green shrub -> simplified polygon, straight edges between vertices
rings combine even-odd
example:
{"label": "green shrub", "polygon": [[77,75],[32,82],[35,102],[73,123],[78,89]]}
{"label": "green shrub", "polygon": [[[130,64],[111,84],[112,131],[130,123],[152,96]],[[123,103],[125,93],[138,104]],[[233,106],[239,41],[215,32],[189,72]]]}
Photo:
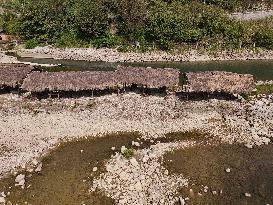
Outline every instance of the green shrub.
{"label": "green shrub", "polygon": [[76,38],[78,37],[73,34],[69,33],[65,34],[63,34],[60,38],[56,39],[54,43],[55,45],[56,46],[61,48],[65,48],[80,47],[88,47],[88,43],[83,41],[82,39]]}
{"label": "green shrub", "polygon": [[106,8],[104,6],[104,1],[98,0],[77,0],[75,4],[72,8],[73,12],[73,19],[72,24],[71,24],[80,38],[89,39],[96,38],[104,35],[108,32],[109,28],[108,15]]}
{"label": "green shrub", "polygon": [[25,42],[25,48],[28,49],[32,49],[39,46],[39,42],[35,39],[32,39]]}
{"label": "green shrub", "polygon": [[135,150],[130,148],[125,150],[122,152],[123,157],[125,157],[127,159],[131,158],[134,154]]}
{"label": "green shrub", "polygon": [[253,40],[255,43],[257,47],[261,47],[269,49],[273,49],[273,32],[272,28],[262,28],[258,30],[254,35]]}
{"label": "green shrub", "polygon": [[91,45],[96,48],[100,48],[104,47],[111,48],[115,48],[120,45],[122,45],[123,41],[122,38],[108,33],[103,36],[99,37],[98,38],[93,40],[92,42],[91,40]]}

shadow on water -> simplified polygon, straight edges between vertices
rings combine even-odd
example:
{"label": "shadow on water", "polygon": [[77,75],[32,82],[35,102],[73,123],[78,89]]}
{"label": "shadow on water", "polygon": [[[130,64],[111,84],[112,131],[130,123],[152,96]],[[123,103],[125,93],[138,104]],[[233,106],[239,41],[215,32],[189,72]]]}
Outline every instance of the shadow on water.
{"label": "shadow on water", "polygon": [[61,66],[55,67],[45,68],[45,70],[49,71],[69,71],[92,70],[99,70],[106,71],[115,70],[118,64],[134,66],[139,66],[159,68],[165,68],[167,67],[176,68],[183,72],[212,71],[216,70],[221,71],[226,71],[238,73],[243,74],[251,74],[258,80],[273,80],[273,60],[257,60],[235,61],[216,61],[194,62],[138,62],[128,63],[130,62],[122,63],[100,62],[77,61],[75,60],[65,60],[45,59],[27,58],[23,58],[19,57],[18,60],[23,61],[36,63],[47,64],[61,64]]}

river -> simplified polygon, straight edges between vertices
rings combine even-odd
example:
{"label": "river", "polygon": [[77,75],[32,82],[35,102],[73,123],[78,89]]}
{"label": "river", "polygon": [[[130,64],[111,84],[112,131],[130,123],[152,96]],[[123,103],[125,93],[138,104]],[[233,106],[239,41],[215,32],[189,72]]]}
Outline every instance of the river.
{"label": "river", "polygon": [[123,63],[95,62],[69,60],[44,59],[30,58],[23,58],[19,57],[18,60],[26,62],[31,62],[43,64],[61,64],[61,66],[49,68],[45,68],[45,70],[50,71],[64,71],[101,70],[114,70],[118,64],[134,66],[139,66],[159,68],[169,67],[170,68],[176,68],[183,72],[187,72],[192,71],[192,72],[201,71],[226,71],[244,74],[246,73],[251,74],[255,77],[256,80],[273,80],[273,60],[258,60],[236,61],[216,61],[194,62],[145,62]]}

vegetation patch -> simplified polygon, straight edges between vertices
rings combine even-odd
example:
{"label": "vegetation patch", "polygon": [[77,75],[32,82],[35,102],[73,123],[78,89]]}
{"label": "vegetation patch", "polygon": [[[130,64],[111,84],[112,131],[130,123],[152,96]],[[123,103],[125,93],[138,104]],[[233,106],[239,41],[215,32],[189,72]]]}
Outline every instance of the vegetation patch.
{"label": "vegetation patch", "polygon": [[[85,1],[75,0],[59,0],[55,1],[47,0],[42,1],[28,0],[24,1],[20,0],[7,1],[3,6],[5,13],[0,17],[0,23],[7,32],[18,36],[26,41],[26,48],[33,48],[42,44],[51,44],[60,47],[92,47],[99,48],[103,47],[116,48],[123,52],[134,50],[147,51],[155,49],[159,49],[170,50],[176,48],[180,50],[184,50],[184,48],[192,48],[213,52],[220,49],[229,49],[254,48],[259,47],[269,49],[273,49],[272,17],[264,20],[245,22],[240,22],[232,19],[228,16],[228,12],[238,10],[253,9],[258,5],[260,5],[259,1],[252,1],[234,0],[230,1],[216,0],[177,0],[173,1],[155,0],[151,1],[147,0],[137,0],[133,1],[125,0],[115,0],[111,1],[105,0],[89,0]],[[267,1],[269,6],[273,3],[271,1]]]}

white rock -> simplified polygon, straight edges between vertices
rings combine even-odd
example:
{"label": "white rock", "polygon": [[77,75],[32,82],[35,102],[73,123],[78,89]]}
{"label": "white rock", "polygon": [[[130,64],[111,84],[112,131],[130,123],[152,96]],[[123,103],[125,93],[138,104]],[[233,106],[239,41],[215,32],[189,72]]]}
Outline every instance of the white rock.
{"label": "white rock", "polygon": [[144,156],[142,160],[145,164],[149,159],[149,157],[148,156]]}
{"label": "white rock", "polygon": [[185,199],[184,199],[181,197],[179,197],[179,201],[181,205],[185,205],[186,204]]}
{"label": "white rock", "polygon": [[113,150],[117,149],[115,147],[111,147],[111,150],[115,151]]}
{"label": "white rock", "polygon": [[243,194],[246,196],[244,197],[251,197],[251,195],[252,194],[248,193]]}
{"label": "white rock", "polygon": [[134,142],[134,144],[137,148],[138,147],[140,146],[139,142]]}
{"label": "white rock", "polygon": [[84,150],[80,150],[80,151],[82,154]]}
{"label": "white rock", "polygon": [[137,191],[142,191],[142,185],[139,181],[134,185],[136,186],[134,186]]}
{"label": "white rock", "polygon": [[229,169],[228,167],[225,171],[228,173],[232,172],[231,171],[230,167]]}
{"label": "white rock", "polygon": [[139,165],[139,164],[135,158],[133,156],[130,160],[130,162],[134,167],[135,165],[135,167]]}
{"label": "white rock", "polygon": [[121,149],[121,153],[123,153],[128,149],[124,146],[122,146]]}
{"label": "white rock", "polygon": [[253,145],[248,143],[244,145],[246,146],[245,147],[249,148],[249,149],[253,148]]}
{"label": "white rock", "polygon": [[4,197],[0,197],[0,204],[5,204],[5,198]]}
{"label": "white rock", "polygon": [[215,195],[217,194],[217,191],[212,191],[212,194]]}
{"label": "white rock", "polygon": [[20,174],[15,178],[15,182],[18,183],[25,179],[25,175],[24,174]]}
{"label": "white rock", "polygon": [[37,159],[33,159],[35,160],[32,160],[32,164],[36,166],[37,164],[38,166],[39,161],[38,163]]}
{"label": "white rock", "polygon": [[93,167],[93,172],[95,172],[99,169],[97,167]]}
{"label": "white rock", "polygon": [[42,161],[37,167],[35,170],[35,172],[41,172],[43,164],[42,166]]}

